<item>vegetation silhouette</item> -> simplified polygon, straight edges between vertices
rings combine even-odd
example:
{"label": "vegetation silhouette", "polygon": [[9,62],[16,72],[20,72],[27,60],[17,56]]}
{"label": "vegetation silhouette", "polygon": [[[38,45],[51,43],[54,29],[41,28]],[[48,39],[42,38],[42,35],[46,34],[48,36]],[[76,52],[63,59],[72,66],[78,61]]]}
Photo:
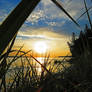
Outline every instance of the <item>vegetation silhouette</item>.
{"label": "vegetation silhouette", "polygon": [[[28,16],[30,12],[34,9],[40,0],[35,0],[37,1],[31,0],[22,0],[21,2],[16,8],[7,18],[0,27],[0,38],[1,36],[0,45],[0,91],[3,92],[52,92],[50,91],[57,92],[91,92],[92,88],[92,73],[91,75],[92,69],[92,28],[90,16],[89,14],[85,0],[84,1],[84,3],[90,26],[90,29],[86,24],[85,28],[85,32],[81,31],[79,36],[80,37],[76,38],[75,33],[73,33],[71,42],[68,42],[69,47],[72,54],[72,56],[68,61],[65,56],[63,59],[64,60],[57,60],[49,59],[49,55],[46,56],[42,65],[31,53],[29,57],[26,55],[31,52],[31,50],[26,52],[22,51],[22,49],[23,45],[19,50],[14,50],[12,49],[18,30]],[[75,20],[67,13],[64,8],[59,5],[65,13],[65,14],[71,18],[73,22],[79,26]],[[37,65],[38,64],[39,64],[41,68],[41,70],[40,74],[38,74]],[[16,52],[16,53],[10,60],[10,54],[14,52]],[[15,20],[15,16],[17,13],[19,17],[17,17],[16,22],[14,22]],[[16,63],[19,63],[19,58],[20,60],[20,65],[17,66]],[[51,0],[55,2],[57,6],[57,2],[54,1],[56,0]],[[12,22],[12,26],[8,25]],[[2,51],[4,51],[7,46],[7,48],[5,52]],[[14,19],[14,21],[9,21],[13,19]],[[33,63],[33,60],[35,60],[35,63]],[[21,16],[23,19],[20,20]],[[15,63],[15,66],[12,65]],[[3,40],[3,44],[2,42],[1,40]],[[23,10],[23,11],[20,10],[24,9]],[[14,30],[14,31],[11,30],[15,29]],[[2,33],[5,32],[5,34]],[[29,11],[26,10],[31,10]],[[23,16],[21,15],[24,14]],[[24,16],[25,14],[25,18]],[[66,64],[67,62],[67,66]]]}
{"label": "vegetation silhouette", "polygon": [[81,31],[79,36],[78,39],[76,37],[74,32],[72,36],[72,40],[69,44],[69,41],[68,44],[70,48],[70,50],[72,54],[72,56],[76,57],[82,55],[84,53],[88,53],[92,54],[92,46],[91,48],[92,44],[92,30],[89,28],[88,28],[87,24],[85,27],[85,31],[83,32]]}

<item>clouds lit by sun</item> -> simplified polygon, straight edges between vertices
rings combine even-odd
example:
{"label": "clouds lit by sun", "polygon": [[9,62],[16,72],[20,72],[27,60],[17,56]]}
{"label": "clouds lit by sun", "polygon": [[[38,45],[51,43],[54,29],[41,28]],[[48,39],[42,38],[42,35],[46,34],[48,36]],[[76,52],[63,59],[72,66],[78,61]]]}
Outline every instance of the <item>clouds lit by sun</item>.
{"label": "clouds lit by sun", "polygon": [[18,34],[18,36],[15,43],[15,46],[20,46],[24,44],[24,49],[27,50],[32,50],[34,55],[34,56],[38,56],[38,57],[42,55],[43,53],[45,56],[45,53],[50,54],[50,56],[54,57],[52,56],[56,55],[54,56],[66,55],[69,50],[67,45],[67,41],[70,41],[68,40],[69,36],[67,35],[66,37],[64,34],[60,34],[55,32],[51,29],[47,28],[49,29],[45,28],[37,28],[39,29],[34,28],[36,29],[28,28],[26,29],[24,30],[26,31],[21,32],[21,30]]}

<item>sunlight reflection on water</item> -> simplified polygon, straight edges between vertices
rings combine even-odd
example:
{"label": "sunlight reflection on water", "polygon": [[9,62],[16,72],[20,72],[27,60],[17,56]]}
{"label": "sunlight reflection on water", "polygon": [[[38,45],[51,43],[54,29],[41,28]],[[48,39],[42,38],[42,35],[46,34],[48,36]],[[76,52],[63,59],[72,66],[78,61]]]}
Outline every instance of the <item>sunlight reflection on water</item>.
{"label": "sunlight reflection on water", "polygon": [[[25,71],[26,74],[27,69],[30,68],[30,63],[31,65],[37,74],[37,75],[41,75],[42,71],[44,70],[39,63],[38,64],[36,60],[35,62],[35,60],[31,58],[32,59],[28,58],[29,62],[24,58],[26,57],[21,58],[23,59],[19,58],[15,63],[14,61],[9,69],[7,75],[6,73],[7,81],[12,79],[8,79],[12,76],[13,77],[17,71],[18,73],[19,70],[23,71],[21,70]],[[51,72],[55,71],[53,72],[57,72],[57,70],[53,69],[57,67],[56,65],[54,63],[55,60],[61,61],[64,59],[62,58],[49,58],[39,57],[37,58],[36,58],[39,62],[49,70],[50,70],[50,67],[53,71]],[[12,57],[8,59],[10,60],[10,61],[14,58]],[[62,66],[59,66],[58,68],[62,69]],[[66,63],[65,61],[65,65],[68,65]],[[31,68],[30,70],[32,71]]]}

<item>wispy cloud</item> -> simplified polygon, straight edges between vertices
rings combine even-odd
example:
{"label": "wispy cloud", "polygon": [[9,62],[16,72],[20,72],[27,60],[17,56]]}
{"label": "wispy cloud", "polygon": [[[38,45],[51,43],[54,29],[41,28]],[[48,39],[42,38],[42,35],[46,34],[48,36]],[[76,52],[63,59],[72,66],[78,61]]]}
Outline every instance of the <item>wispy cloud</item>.
{"label": "wispy cloud", "polygon": [[30,31],[29,29],[25,31],[19,31],[15,44],[15,47],[18,48],[16,46],[20,46],[24,45],[24,48],[28,50],[31,49],[33,50],[34,48],[34,44],[37,42],[43,41],[48,45],[49,49],[49,51],[56,51],[57,52],[58,50],[58,53],[61,53],[62,50],[62,52],[66,52],[70,49],[68,49],[67,41],[69,41],[69,37],[68,34],[66,38],[66,35],[57,33],[50,29],[46,28],[40,28],[36,29],[38,28],[32,29],[30,27]]}
{"label": "wispy cloud", "polygon": [[[69,21],[69,19],[56,5],[50,0],[41,0],[41,1],[36,8],[30,15],[27,19],[25,23],[29,23],[28,24],[30,23],[32,25],[47,26],[45,25],[53,27],[54,26],[60,27],[61,25],[61,27],[67,22],[65,21]],[[80,16],[80,14],[84,11],[83,6],[84,8],[82,0],[58,0],[56,1],[60,1],[63,7],[68,11],[70,15],[74,17],[75,19],[79,18],[77,17]],[[18,3],[20,0],[15,4],[12,4],[14,3],[7,0],[1,0],[0,2],[2,2],[0,3],[4,5],[0,6],[1,7],[0,12],[0,24],[5,18]],[[59,20],[61,21],[58,21]]]}
{"label": "wispy cloud", "polygon": [[18,37],[22,37],[24,39],[36,39],[49,40],[60,40],[65,39],[65,35],[64,34],[60,34],[55,32],[51,29],[45,28],[41,28],[37,29],[38,28],[34,29],[29,29],[25,31],[19,31],[18,36]]}
{"label": "wispy cloud", "polygon": [[[60,26],[62,27],[66,21],[69,21],[70,20],[57,6],[50,0],[41,0],[41,2],[40,3],[30,16],[28,18],[26,22],[28,22],[32,24],[33,25],[40,23],[38,22],[41,21],[46,24],[46,25],[54,27],[53,26],[61,27]],[[76,17],[77,19],[79,15],[84,11],[83,6],[83,2],[79,0],[57,0],[60,1],[63,7],[68,11],[70,15],[76,19]],[[56,19],[61,20],[61,22],[56,20]]]}
{"label": "wispy cloud", "polygon": [[31,22],[32,24],[36,23],[41,19],[45,18],[45,16],[43,11],[38,9],[38,10],[34,12],[27,18],[27,22]]}

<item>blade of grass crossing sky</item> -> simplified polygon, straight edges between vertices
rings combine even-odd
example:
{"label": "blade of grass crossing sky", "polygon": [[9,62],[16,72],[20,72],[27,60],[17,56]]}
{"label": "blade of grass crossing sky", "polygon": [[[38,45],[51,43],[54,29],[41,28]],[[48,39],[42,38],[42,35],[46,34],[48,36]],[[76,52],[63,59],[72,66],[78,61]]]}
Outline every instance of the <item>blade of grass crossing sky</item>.
{"label": "blade of grass crossing sky", "polygon": [[91,28],[92,30],[92,25],[91,20],[87,7],[86,1],[84,0],[85,9],[86,9],[89,22]]}
{"label": "blade of grass crossing sky", "polygon": [[86,10],[84,13],[80,15],[77,19],[78,20],[84,15],[87,13],[88,10],[89,11],[90,10],[92,9],[92,6]]}
{"label": "blade of grass crossing sky", "polygon": [[75,23],[80,30],[81,30],[81,28],[79,24],[78,24],[76,20],[74,20],[72,16],[65,10],[59,2],[55,0],[51,0],[54,4],[55,2],[55,5],[61,9],[71,20]]}
{"label": "blade of grass crossing sky", "polygon": [[40,1],[41,0],[22,0],[20,3],[11,13],[5,20],[0,27],[0,55],[1,55],[12,39],[18,31],[21,26],[22,26],[24,22],[27,18],[37,5]]}

